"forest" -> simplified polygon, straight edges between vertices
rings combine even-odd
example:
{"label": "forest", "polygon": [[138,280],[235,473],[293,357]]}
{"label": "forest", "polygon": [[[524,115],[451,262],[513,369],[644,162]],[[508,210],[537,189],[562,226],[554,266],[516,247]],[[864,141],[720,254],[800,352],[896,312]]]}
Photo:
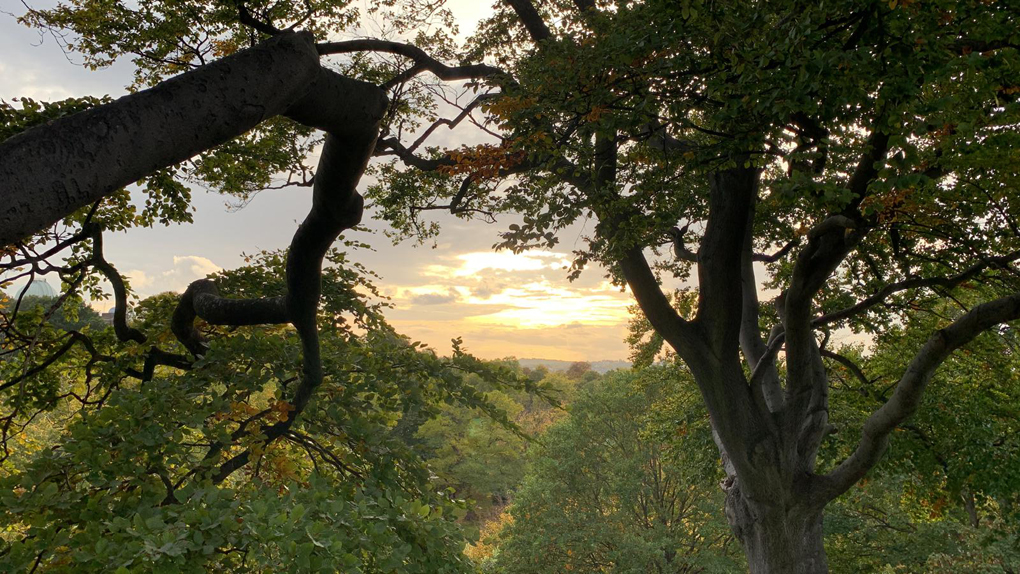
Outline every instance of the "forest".
{"label": "forest", "polygon": [[[1020,572],[1020,59],[1020,5],[1006,0],[496,0],[469,28],[459,13],[475,5],[454,0],[26,0],[3,17],[33,31],[90,73],[129,68],[124,95],[0,93],[0,572],[731,573],[759,574]],[[414,302],[458,309],[496,305],[495,289],[506,302],[541,288],[559,295],[537,313],[551,315],[581,293],[579,318],[559,326],[522,313],[499,315],[527,339],[550,335],[576,350],[586,321],[618,324],[630,366],[608,370],[593,338],[585,360],[556,371],[515,352],[472,354],[478,329],[441,347],[403,331]],[[213,194],[241,212],[282,193],[305,215],[253,231],[233,268],[193,265],[197,277],[178,287],[170,270],[149,278],[119,265],[126,240],[173,227],[196,253],[237,244],[195,223],[209,209],[203,194]],[[493,266],[442,271],[439,253],[484,232],[521,277],[507,286],[484,284]],[[430,278],[473,276],[478,288],[432,287],[409,298],[381,270],[403,266]],[[562,283],[527,283],[531,253]],[[418,245],[394,266],[379,243]],[[626,296],[626,314],[595,307]],[[282,230],[288,243],[273,246],[258,235]]]}

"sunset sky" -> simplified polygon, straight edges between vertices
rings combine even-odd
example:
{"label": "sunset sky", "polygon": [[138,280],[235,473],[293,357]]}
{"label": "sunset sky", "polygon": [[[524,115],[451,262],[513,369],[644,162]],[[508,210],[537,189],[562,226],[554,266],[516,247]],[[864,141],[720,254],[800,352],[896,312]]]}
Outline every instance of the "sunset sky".
{"label": "sunset sky", "polygon": [[[444,228],[437,245],[415,246],[411,241],[395,246],[382,233],[383,223],[366,221],[375,233],[347,233],[347,237],[369,242],[375,250],[356,253],[355,258],[383,277],[377,284],[395,307],[386,315],[401,332],[446,353],[451,338],[461,336],[467,349],[483,359],[511,356],[569,360],[625,359],[629,352],[623,342],[631,297],[605,281],[603,270],[593,267],[572,284],[565,279],[570,249],[581,241],[582,226],[560,234],[561,251],[535,251],[519,255],[491,250],[498,234],[510,221],[490,225],[440,216]],[[168,290],[181,291],[192,281],[220,269],[240,266],[243,254],[285,247],[310,204],[309,190],[291,189],[262,192],[242,210],[228,210],[221,195],[195,190],[195,222],[191,225],[137,230],[111,235],[106,241],[106,256],[130,281],[140,297]],[[108,69],[92,72],[73,63],[81,58],[64,55],[52,39],[18,25],[12,15],[0,12],[0,98],[29,97],[46,101],[86,95],[122,95],[131,79],[130,62],[119,63]],[[469,0],[451,3],[465,33],[472,31],[475,21],[489,11],[485,4]],[[439,133],[435,144],[464,142],[465,133]],[[110,302],[98,302],[96,307],[110,307]]]}

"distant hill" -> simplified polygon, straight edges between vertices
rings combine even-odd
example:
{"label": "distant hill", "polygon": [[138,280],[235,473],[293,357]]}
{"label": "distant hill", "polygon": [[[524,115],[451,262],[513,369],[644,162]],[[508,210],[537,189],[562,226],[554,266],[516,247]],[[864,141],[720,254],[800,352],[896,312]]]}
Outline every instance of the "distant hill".
{"label": "distant hill", "polygon": [[[545,366],[549,371],[556,372],[566,371],[575,361],[569,361],[545,359],[537,359],[530,358],[526,359],[519,359],[518,363],[523,367],[534,369],[540,366]],[[629,362],[620,360],[604,360],[600,361],[589,361],[593,370],[601,374],[616,369],[625,369],[630,368],[631,364]]]}

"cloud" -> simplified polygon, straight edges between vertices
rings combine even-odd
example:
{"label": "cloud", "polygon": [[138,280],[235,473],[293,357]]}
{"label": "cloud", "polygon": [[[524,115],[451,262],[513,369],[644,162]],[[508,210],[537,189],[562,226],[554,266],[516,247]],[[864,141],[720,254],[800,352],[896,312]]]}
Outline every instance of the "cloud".
{"label": "cloud", "polygon": [[583,326],[622,327],[629,321],[632,301],[628,294],[604,281],[588,286],[562,282],[562,268],[569,265],[569,254],[548,251],[534,251],[521,254],[485,251],[464,253],[445,257],[442,262],[425,265],[420,268],[420,276],[427,278],[428,284],[396,286],[386,290],[396,306],[394,317],[415,322],[418,330],[425,322],[450,321],[455,317],[462,321],[462,327],[473,326],[490,328],[499,327],[521,331],[562,328],[574,331]]}
{"label": "cloud", "polygon": [[457,319],[443,320],[428,320],[395,318],[390,321],[399,331],[427,344],[441,353],[450,353],[450,340],[460,336],[467,351],[481,358],[494,359],[507,357],[556,359],[574,361],[584,360],[623,359],[629,355],[629,350],[624,340],[627,334],[626,326],[620,325],[607,326],[574,324],[568,326],[537,329],[521,329],[511,326],[478,324]]}
{"label": "cloud", "polygon": [[193,255],[173,256],[170,268],[150,266],[148,271],[139,269],[130,269],[123,274],[128,278],[133,290],[142,297],[153,295],[161,292],[170,291],[183,292],[191,282],[208,276],[221,270],[221,267],[207,258]]}
{"label": "cloud", "polygon": [[452,303],[460,300],[460,295],[455,289],[449,289],[446,294],[434,293],[424,293],[416,295],[412,295],[409,300],[412,305],[440,305]]}
{"label": "cloud", "polygon": [[557,286],[545,280],[504,289],[485,298],[473,296],[465,300],[468,304],[492,306],[499,306],[498,311],[466,317],[468,321],[492,325],[512,326],[523,329],[534,329],[575,324],[607,326],[625,324],[631,316],[628,309],[632,304],[631,298],[617,290],[598,287],[590,289],[582,289],[569,286]]}
{"label": "cloud", "polygon": [[191,282],[208,276],[221,270],[222,268],[207,258],[194,255],[186,255],[184,256],[173,256],[173,267],[161,273],[158,281],[153,281],[152,286],[159,291],[184,291]]}
{"label": "cloud", "polygon": [[144,271],[137,269],[129,269],[124,274],[126,278],[127,278],[132,289],[137,291],[144,290],[153,285],[154,279],[146,274]]}
{"label": "cloud", "polygon": [[201,278],[214,273],[219,272],[222,268],[205,257],[189,255],[190,256],[173,256],[173,262],[175,267],[174,274],[185,268],[189,272],[197,277],[195,278]]}

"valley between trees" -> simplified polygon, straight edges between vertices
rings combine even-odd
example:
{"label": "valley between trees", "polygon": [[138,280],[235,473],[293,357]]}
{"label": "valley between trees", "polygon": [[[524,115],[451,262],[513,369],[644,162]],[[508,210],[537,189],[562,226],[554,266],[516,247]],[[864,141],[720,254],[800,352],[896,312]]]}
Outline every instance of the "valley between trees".
{"label": "valley between trees", "polygon": [[[566,413],[524,395],[506,396],[495,390],[494,396],[534,440],[522,439],[477,413],[454,407],[420,428],[416,437],[443,485],[469,500],[470,511],[461,522],[480,535],[465,551],[482,573],[638,572],[689,573],[727,573],[747,570],[746,563],[721,511],[720,470],[708,420],[689,375],[681,367],[662,364],[600,375],[577,363],[573,374],[533,372],[527,374],[551,384],[565,401]],[[1020,565],[1016,508],[1016,472],[1020,451],[1009,414],[989,424],[972,424],[974,413],[990,408],[1003,414],[1016,412],[1020,393],[1014,357],[1001,359],[1016,352],[989,336],[951,367],[955,375],[936,382],[941,387],[915,422],[894,438],[888,460],[830,511],[825,538],[830,570],[835,573],[903,573],[1015,572]],[[832,403],[841,416],[859,423],[881,398],[881,381],[862,382],[849,369],[839,369]],[[882,348],[864,363],[886,372],[897,369],[898,351]],[[998,407],[991,407],[988,398],[966,390],[972,384],[994,387]],[[831,465],[848,446],[846,440],[836,440],[821,463]],[[945,425],[960,425],[953,437],[934,438]],[[986,362],[990,359],[1002,369],[995,375]]]}

